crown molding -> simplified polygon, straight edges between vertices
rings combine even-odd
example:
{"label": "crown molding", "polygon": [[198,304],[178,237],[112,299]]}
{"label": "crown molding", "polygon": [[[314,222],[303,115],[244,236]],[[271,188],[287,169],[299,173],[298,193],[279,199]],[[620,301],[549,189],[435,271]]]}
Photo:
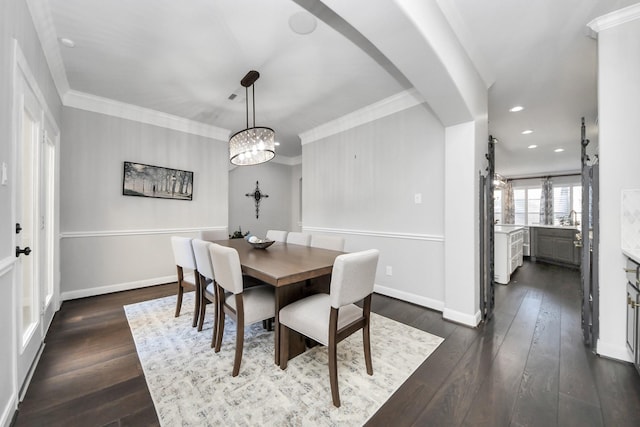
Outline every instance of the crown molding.
{"label": "crown molding", "polygon": [[69,90],[64,96],[63,103],[66,107],[71,107],[152,125],[187,133],[224,141],[228,140],[231,131],[226,129],[194,121],[162,112],[133,105],[73,90]]}
{"label": "crown molding", "polygon": [[422,96],[414,89],[410,89],[391,96],[382,100],[319,126],[299,134],[302,145],[308,144],[316,141],[376,120],[407,109],[425,102]]}
{"label": "crown molding", "polygon": [[48,6],[48,2],[41,0],[26,0],[27,5],[39,40],[55,86],[61,101],[65,94],[70,90],[70,86],[67,77],[63,62],[57,35],[50,10]]}
{"label": "crown molding", "polygon": [[594,19],[586,25],[597,33],[640,18],[640,3],[635,4],[607,14]]}

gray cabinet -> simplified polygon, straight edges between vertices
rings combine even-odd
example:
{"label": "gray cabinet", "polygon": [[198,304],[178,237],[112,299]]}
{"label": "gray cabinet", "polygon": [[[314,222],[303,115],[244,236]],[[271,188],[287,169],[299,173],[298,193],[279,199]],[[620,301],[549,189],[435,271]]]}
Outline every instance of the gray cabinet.
{"label": "gray cabinet", "polygon": [[531,259],[534,261],[545,261],[565,266],[576,267],[580,265],[580,248],[575,245],[577,229],[573,228],[530,227],[531,251]]}
{"label": "gray cabinet", "polygon": [[640,374],[640,291],[638,287],[640,284],[638,266],[633,260],[628,259],[626,268],[627,276],[627,306],[626,311],[627,317],[626,344],[629,351],[632,355],[634,364]]}

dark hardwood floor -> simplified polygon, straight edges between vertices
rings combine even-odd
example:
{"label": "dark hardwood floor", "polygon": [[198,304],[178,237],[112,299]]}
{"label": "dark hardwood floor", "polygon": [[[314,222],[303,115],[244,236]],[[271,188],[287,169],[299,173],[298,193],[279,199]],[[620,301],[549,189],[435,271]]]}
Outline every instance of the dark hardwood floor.
{"label": "dark hardwood floor", "polygon": [[[495,316],[493,320],[474,329],[443,321],[440,313],[382,296],[375,295],[372,310],[380,314],[445,338],[443,343],[368,422],[369,426],[456,426],[461,425],[512,426],[640,426],[640,377],[631,365],[595,356],[582,345],[580,327],[579,272],[545,264],[525,262],[512,278],[511,285],[497,287]],[[172,284],[65,302],[56,316],[46,339],[46,347],[15,421],[15,426],[132,426],[159,425],[122,307],[130,303],[174,294],[176,285]]]}

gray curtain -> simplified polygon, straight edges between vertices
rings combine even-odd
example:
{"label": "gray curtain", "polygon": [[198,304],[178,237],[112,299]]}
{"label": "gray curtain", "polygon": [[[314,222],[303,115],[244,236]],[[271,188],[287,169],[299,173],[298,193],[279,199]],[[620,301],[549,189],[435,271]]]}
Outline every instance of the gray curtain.
{"label": "gray curtain", "polygon": [[515,224],[515,214],[514,195],[512,183],[509,180],[504,187],[503,191],[504,205],[504,224]]}
{"label": "gray curtain", "polygon": [[540,223],[544,225],[553,225],[553,186],[551,178],[545,178],[542,182],[542,188],[540,202]]}

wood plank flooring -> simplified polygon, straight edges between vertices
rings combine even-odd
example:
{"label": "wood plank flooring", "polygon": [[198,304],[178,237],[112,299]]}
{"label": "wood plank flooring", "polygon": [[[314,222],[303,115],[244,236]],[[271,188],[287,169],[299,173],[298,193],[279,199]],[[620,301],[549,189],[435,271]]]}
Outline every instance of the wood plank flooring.
{"label": "wood plank flooring", "polygon": [[[631,365],[598,357],[587,350],[581,342],[579,280],[579,272],[545,264],[525,262],[512,278],[511,285],[497,287],[495,316],[491,322],[472,329],[442,320],[441,313],[379,295],[374,296],[372,309],[377,313],[445,338],[444,342],[369,421],[368,426],[618,426],[640,426],[640,377]],[[156,426],[158,422],[122,307],[131,303],[175,294],[175,283],[137,290],[65,302],[55,317],[46,339],[46,347],[15,421],[14,426]]]}

